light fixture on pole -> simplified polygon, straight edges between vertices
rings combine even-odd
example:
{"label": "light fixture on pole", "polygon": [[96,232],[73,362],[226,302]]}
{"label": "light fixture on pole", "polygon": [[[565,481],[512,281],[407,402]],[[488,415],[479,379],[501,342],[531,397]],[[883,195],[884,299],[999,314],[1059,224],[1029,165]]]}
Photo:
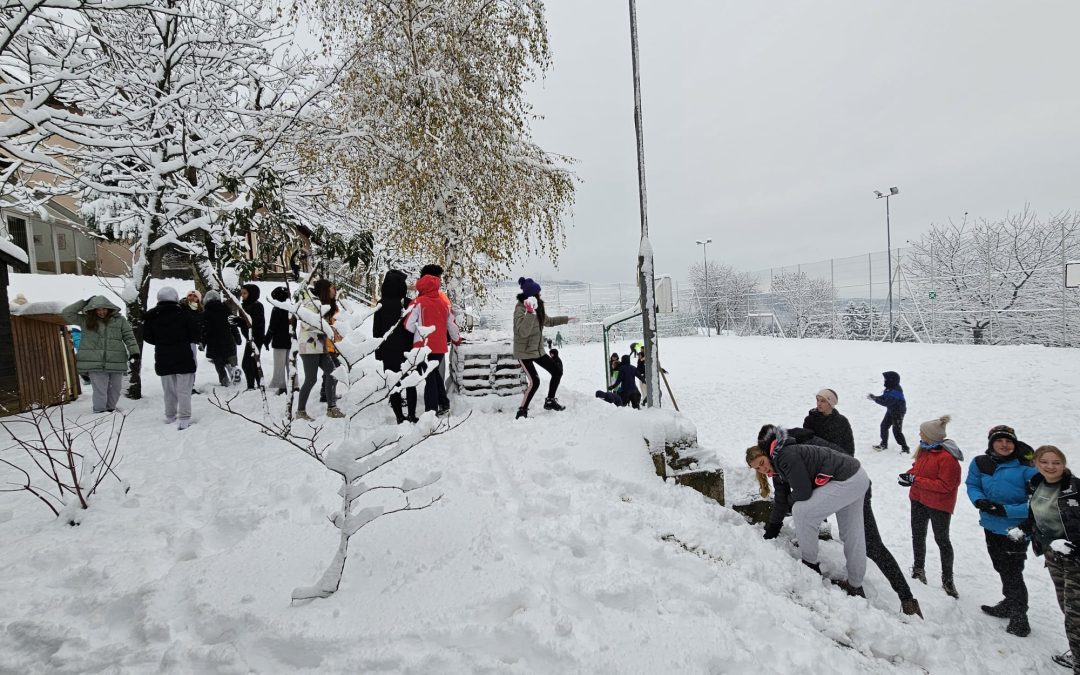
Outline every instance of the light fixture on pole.
{"label": "light fixture on pole", "polygon": [[889,334],[890,342],[895,342],[895,329],[893,321],[893,283],[891,263],[891,229],[889,200],[892,196],[896,196],[899,192],[898,188],[894,186],[889,188],[889,192],[885,193],[875,190],[876,199],[886,199],[887,233],[888,288],[889,326]]}
{"label": "light fixture on pole", "polygon": [[[705,282],[705,307],[711,308],[711,303],[709,299],[709,295],[707,259],[707,255],[706,250],[707,244],[712,242],[711,238],[703,240],[696,240],[696,244],[701,245],[703,249],[704,276]],[[706,312],[704,321],[706,325],[707,337],[711,337],[710,324],[711,312]]]}

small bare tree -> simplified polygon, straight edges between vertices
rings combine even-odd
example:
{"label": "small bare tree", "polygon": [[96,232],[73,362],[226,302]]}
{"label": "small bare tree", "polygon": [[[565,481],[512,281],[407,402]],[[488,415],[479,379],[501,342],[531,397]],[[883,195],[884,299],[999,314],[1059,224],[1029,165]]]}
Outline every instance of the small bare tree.
{"label": "small bare tree", "polygon": [[695,263],[690,266],[689,273],[697,311],[718,332],[724,327],[735,330],[745,330],[752,305],[752,298],[759,293],[758,282],[752,273],[736,271],[732,266],[709,262],[706,276],[705,265]]}
{"label": "small bare tree", "polygon": [[833,308],[835,303],[835,292],[828,280],[811,278],[803,271],[783,271],[773,277],[771,285],[773,294],[777,296],[783,301],[783,305],[794,323],[795,335],[800,338],[809,337],[831,337],[832,329]]}
{"label": "small bare tree", "polygon": [[86,420],[69,418],[65,411],[66,406],[49,407],[41,405],[1,422],[0,426],[13,442],[4,452],[20,451],[27,461],[20,464],[12,458],[0,457],[0,463],[22,479],[9,481],[5,487],[0,487],[0,493],[25,491],[43,503],[55,516],[64,518],[69,525],[79,525],[79,512],[88,508],[90,500],[109,475],[121,481],[114,469],[119,462],[118,449],[126,417],[121,413]]}
{"label": "small bare tree", "polygon": [[[441,477],[436,471],[420,477],[375,484],[367,482],[373,474],[404,455],[425,440],[456,428],[464,419],[454,423],[440,420],[431,412],[425,413],[417,424],[406,426],[381,424],[361,414],[386,401],[391,393],[418,384],[424,378],[417,367],[424,363],[430,350],[425,345],[408,353],[401,372],[384,371],[372,365],[368,358],[384,338],[364,338],[360,328],[379,306],[353,311],[343,305],[332,326],[325,316],[323,308],[302,286],[293,302],[270,301],[272,305],[289,311],[299,325],[307,325],[328,336],[334,335],[336,330],[345,337],[334,345],[343,362],[333,373],[344,386],[357,410],[342,422],[344,429],[327,438],[325,424],[304,423],[292,417],[291,394],[287,414],[283,420],[268,415],[258,419],[232,407],[238,394],[224,400],[214,393],[211,399],[213,405],[256,426],[262,434],[284,442],[316,461],[340,479],[341,508],[330,515],[330,520],[340,533],[337,552],[316,585],[299,587],[292,592],[293,601],[328,597],[339,588],[351,537],[364,527],[380,517],[394,513],[423,510],[440,501],[441,495],[422,494]],[[434,328],[422,327],[422,333],[427,336]]]}

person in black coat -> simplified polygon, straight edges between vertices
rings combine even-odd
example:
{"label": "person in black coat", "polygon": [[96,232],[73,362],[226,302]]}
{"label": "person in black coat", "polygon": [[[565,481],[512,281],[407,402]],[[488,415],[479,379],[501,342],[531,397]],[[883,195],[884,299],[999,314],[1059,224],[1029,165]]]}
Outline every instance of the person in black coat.
{"label": "person in black coat", "polygon": [[641,394],[637,386],[637,381],[642,378],[641,370],[630,362],[630,355],[624,355],[621,360],[617,377],[612,389],[616,390],[624,406],[629,404],[635,409],[639,409],[641,401]]}
{"label": "person in black coat", "polygon": [[886,407],[886,412],[880,424],[880,444],[872,447],[879,451],[887,449],[889,429],[891,429],[895,440],[900,444],[902,453],[909,453],[910,450],[902,430],[903,420],[907,412],[906,401],[903,390],[900,384],[900,375],[894,371],[887,371],[882,373],[884,384],[884,391],[879,397],[871,393],[867,394],[867,399]]}
{"label": "person in black coat", "polygon": [[263,305],[259,302],[260,290],[257,285],[248,283],[241,287],[240,295],[242,302],[242,308],[250,320],[250,326],[241,315],[240,319],[240,329],[246,342],[242,362],[242,368],[246,378],[247,388],[252,389],[261,383],[261,366],[259,362],[260,354],[265,342],[265,315]]}
{"label": "person in black coat", "polygon": [[[292,331],[289,313],[285,310],[275,306],[271,311],[264,343],[273,350],[274,360],[274,367],[273,374],[269,387],[277,390],[278,395],[286,393],[288,374],[288,354],[292,344]],[[289,297],[288,289],[284,286],[278,286],[271,293],[271,299],[281,303],[288,301]]]}
{"label": "person in black coat", "polygon": [[205,294],[204,327],[204,337],[207,358],[213,362],[218,375],[220,386],[229,386],[230,382],[239,382],[239,370],[235,370],[237,361],[237,346],[241,344],[241,336],[232,313],[222,300],[217,291],[210,291]]}
{"label": "person in black coat", "polygon": [[161,377],[164,399],[165,422],[171,424],[177,421],[179,430],[186,429],[190,423],[191,413],[191,399],[196,367],[192,345],[200,341],[200,327],[194,313],[180,306],[178,293],[174,288],[167,286],[160,289],[157,294],[158,304],[145,314],[143,340],[154,347],[155,373]]}
{"label": "person in black coat", "polygon": [[854,456],[855,450],[852,427],[846,417],[841,414],[835,407],[838,401],[838,396],[834,390],[826,388],[818,392],[816,396],[816,407],[809,411],[803,422],[803,427],[811,431],[817,436],[830,442],[842,448],[846,454]]}
{"label": "person in black coat", "polygon": [[[385,337],[375,352],[376,358],[381,361],[385,370],[400,373],[402,365],[405,361],[405,354],[413,348],[413,340],[411,334],[405,328],[402,321],[403,313],[409,305],[407,276],[404,272],[392,269],[387,272],[382,283],[379,306],[373,317],[373,338]],[[400,389],[396,390],[390,395],[389,400],[398,424],[408,421],[414,423],[419,420],[416,416],[417,392],[415,387],[407,387],[406,394],[407,415],[404,408]]]}

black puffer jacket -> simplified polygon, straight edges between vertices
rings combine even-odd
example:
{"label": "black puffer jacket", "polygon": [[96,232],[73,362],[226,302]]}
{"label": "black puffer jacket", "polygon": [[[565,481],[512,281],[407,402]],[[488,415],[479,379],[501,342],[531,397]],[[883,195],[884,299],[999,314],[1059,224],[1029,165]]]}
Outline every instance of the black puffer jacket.
{"label": "black puffer jacket", "polygon": [[407,293],[407,278],[404,272],[389,269],[384,278],[381,289],[380,306],[373,315],[373,337],[378,338],[392,332],[375,351],[376,358],[386,363],[400,363],[404,358],[404,353],[412,349],[413,339],[402,323],[403,310],[408,306]]}
{"label": "black puffer jacket", "polygon": [[847,418],[834,408],[830,415],[825,415],[816,409],[811,409],[804,420],[803,427],[812,432],[819,438],[834,444],[851,457],[855,455],[855,448],[852,428]]}
{"label": "black puffer jacket", "polygon": [[181,307],[178,302],[162,301],[146,313],[144,321],[144,341],[155,346],[154,359],[155,373],[160,376],[194,373],[197,368],[191,345],[201,340],[199,323],[194,313]]}
{"label": "black puffer jacket", "polygon": [[236,326],[230,324],[229,319],[232,314],[226,305],[220,300],[210,300],[205,304],[204,319],[204,333],[207,357],[211,359],[222,359],[235,358],[237,354],[236,348],[241,342],[241,336]]}
{"label": "black puffer jacket", "polygon": [[[783,429],[778,429],[777,442],[772,451],[772,463],[774,471],[791,486],[791,499],[795,502],[809,499],[814,489],[822,486],[831,481],[844,481],[855,475],[861,466],[857,460],[824,443],[815,444],[812,437],[800,440],[798,434],[788,435]],[[804,433],[811,433],[801,429]]]}
{"label": "black puffer jacket", "polygon": [[[1076,546],[1080,546],[1080,478],[1075,477],[1070,471],[1066,470],[1059,483],[1060,490],[1057,502],[1059,512],[1065,531],[1066,538]],[[1039,530],[1033,513],[1030,507],[1030,498],[1039,486],[1045,482],[1045,478],[1040,474],[1036,474],[1028,483],[1027,490],[1029,501],[1028,517],[1019,527],[1030,536],[1033,550],[1037,556],[1042,555],[1051,542],[1050,538],[1042,534]]]}
{"label": "black puffer jacket", "polygon": [[[292,342],[290,319],[288,312],[275,306],[271,311],[265,339],[273,349],[290,349]],[[279,302],[286,302],[289,298],[287,289],[282,286],[274,289],[271,294],[272,298]]]}
{"label": "black puffer jacket", "polygon": [[[793,505],[796,500],[793,498],[791,485],[775,466],[775,458],[773,464],[776,472],[772,478],[774,494],[772,511],[770,518],[770,523],[780,523],[791,511]],[[837,453],[844,452],[839,446],[817,436],[811,430],[800,428],[786,429],[784,442],[789,442],[809,446],[814,446]]]}
{"label": "black puffer jacket", "polygon": [[259,300],[261,292],[258,286],[254,284],[246,284],[242,287],[248,294],[242,305],[243,309],[251,319],[250,327],[242,319],[240,328],[245,339],[250,339],[260,351],[265,341],[265,329],[266,325],[264,308]]}

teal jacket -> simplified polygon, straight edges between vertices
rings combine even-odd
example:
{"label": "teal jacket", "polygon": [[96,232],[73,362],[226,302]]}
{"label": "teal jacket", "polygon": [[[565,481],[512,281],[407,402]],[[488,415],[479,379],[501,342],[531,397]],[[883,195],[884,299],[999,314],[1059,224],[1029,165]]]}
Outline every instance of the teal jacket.
{"label": "teal jacket", "polygon": [[[79,326],[82,333],[80,345],[77,355],[77,368],[80,373],[95,371],[117,372],[122,373],[127,370],[129,357],[140,354],[131,326],[125,317],[119,313],[119,308],[103,296],[94,296],[86,300],[77,301],[62,310],[66,322]],[[97,320],[95,330],[88,327],[87,314],[99,308],[111,309],[111,316],[106,320]]]}

